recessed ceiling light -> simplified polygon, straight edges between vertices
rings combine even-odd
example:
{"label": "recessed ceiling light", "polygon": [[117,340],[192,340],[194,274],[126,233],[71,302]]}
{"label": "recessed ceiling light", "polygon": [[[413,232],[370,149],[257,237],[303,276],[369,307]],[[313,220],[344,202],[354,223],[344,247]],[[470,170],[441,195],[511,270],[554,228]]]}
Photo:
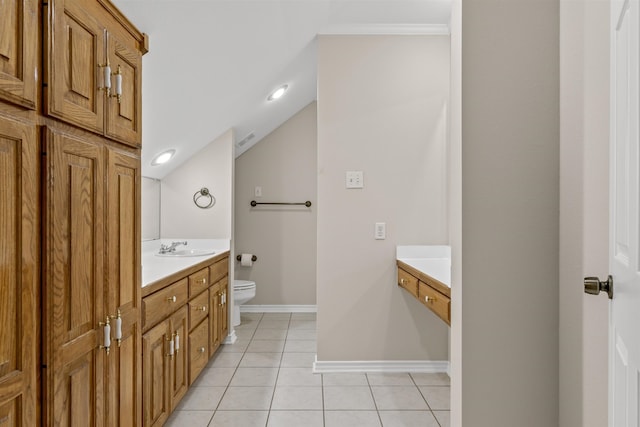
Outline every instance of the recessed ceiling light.
{"label": "recessed ceiling light", "polygon": [[151,163],[152,166],[163,164],[167,162],[172,158],[175,153],[175,149],[171,149],[163,152],[155,156]]}
{"label": "recessed ceiling light", "polygon": [[275,100],[281,98],[287,89],[289,85],[283,85],[277,89],[270,95],[268,96],[267,100],[270,101]]}

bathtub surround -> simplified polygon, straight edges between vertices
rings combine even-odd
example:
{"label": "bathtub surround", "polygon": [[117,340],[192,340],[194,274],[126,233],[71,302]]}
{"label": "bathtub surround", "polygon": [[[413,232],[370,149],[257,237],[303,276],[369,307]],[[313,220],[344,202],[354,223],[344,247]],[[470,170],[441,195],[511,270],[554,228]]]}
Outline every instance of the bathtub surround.
{"label": "bathtub surround", "polygon": [[[250,267],[242,267],[239,262],[235,262],[236,279],[256,281],[256,297],[241,307],[241,311],[299,311],[301,305],[303,309],[316,308],[316,184],[317,145],[316,102],[307,106],[252,148],[236,159],[235,172],[235,245],[239,252],[249,252],[257,255],[257,261]],[[258,206],[252,208],[249,204],[252,199],[261,202],[300,202],[308,200],[312,202],[311,207],[299,206]],[[261,187],[262,196],[256,196],[255,187]]]}
{"label": "bathtub surround", "polygon": [[[449,93],[449,36],[330,36],[318,37],[318,252],[317,256],[318,334],[317,368],[332,362],[391,361],[440,361],[448,359],[448,326],[396,285],[396,245],[448,244],[447,197],[447,109]],[[364,189],[345,189],[345,171],[360,170],[364,172]],[[374,224],[386,221],[386,240],[374,240]]]}

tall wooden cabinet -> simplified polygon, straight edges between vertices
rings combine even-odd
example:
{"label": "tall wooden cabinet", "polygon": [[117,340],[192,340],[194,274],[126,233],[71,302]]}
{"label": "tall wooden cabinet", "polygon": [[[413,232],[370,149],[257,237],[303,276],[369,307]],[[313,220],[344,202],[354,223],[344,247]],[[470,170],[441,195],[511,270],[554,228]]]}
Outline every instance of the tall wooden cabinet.
{"label": "tall wooden cabinet", "polygon": [[[147,48],[147,39],[107,0],[5,0],[0,2],[0,426],[140,426],[142,422],[142,375],[140,231],[141,58]],[[104,90],[105,78],[111,82],[111,91]],[[105,64],[111,64],[112,72],[106,75]]]}
{"label": "tall wooden cabinet", "polygon": [[38,169],[39,146],[34,125],[0,115],[0,318],[0,397],[0,425],[15,426],[34,426],[38,424],[37,377],[39,349],[38,333],[39,329],[39,185]]}

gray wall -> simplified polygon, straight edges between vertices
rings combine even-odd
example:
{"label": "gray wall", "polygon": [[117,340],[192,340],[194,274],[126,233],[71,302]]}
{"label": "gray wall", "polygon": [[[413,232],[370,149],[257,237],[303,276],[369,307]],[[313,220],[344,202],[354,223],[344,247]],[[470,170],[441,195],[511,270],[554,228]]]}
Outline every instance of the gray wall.
{"label": "gray wall", "polygon": [[[235,180],[235,247],[237,253],[254,253],[259,259],[250,267],[243,267],[236,263],[236,278],[256,281],[256,297],[247,303],[255,305],[316,305],[316,271],[317,149],[316,102],[310,104],[249,150],[236,159]],[[254,208],[250,207],[250,200],[266,202],[302,202],[308,200],[312,202],[312,207],[259,206]],[[255,197],[255,186],[262,187],[262,198]]]}
{"label": "gray wall", "polygon": [[[448,356],[448,326],[396,284],[395,245],[448,243],[447,198],[447,110],[449,91],[449,36],[319,36],[318,52],[318,226],[317,235],[318,361],[433,360],[446,360]],[[345,171],[360,170],[364,172],[364,188],[360,190],[345,189]],[[374,240],[375,222],[387,222],[387,240]]]}
{"label": "gray wall", "polygon": [[462,2],[462,92],[461,273],[462,297],[461,361],[462,401],[461,425],[477,427],[500,426],[537,427],[558,425],[559,263],[559,2],[555,0],[478,0]]}

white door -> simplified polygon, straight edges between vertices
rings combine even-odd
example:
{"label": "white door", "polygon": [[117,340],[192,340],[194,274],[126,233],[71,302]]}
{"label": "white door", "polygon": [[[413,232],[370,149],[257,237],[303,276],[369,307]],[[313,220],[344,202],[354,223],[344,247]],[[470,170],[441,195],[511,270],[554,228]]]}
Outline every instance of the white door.
{"label": "white door", "polygon": [[640,426],[639,410],[640,348],[640,308],[639,195],[639,146],[638,141],[639,103],[639,34],[638,30],[640,21],[639,0],[613,0],[611,12],[611,109],[610,228],[609,250],[610,268],[614,283],[614,293],[610,308],[609,357],[609,427]]}

